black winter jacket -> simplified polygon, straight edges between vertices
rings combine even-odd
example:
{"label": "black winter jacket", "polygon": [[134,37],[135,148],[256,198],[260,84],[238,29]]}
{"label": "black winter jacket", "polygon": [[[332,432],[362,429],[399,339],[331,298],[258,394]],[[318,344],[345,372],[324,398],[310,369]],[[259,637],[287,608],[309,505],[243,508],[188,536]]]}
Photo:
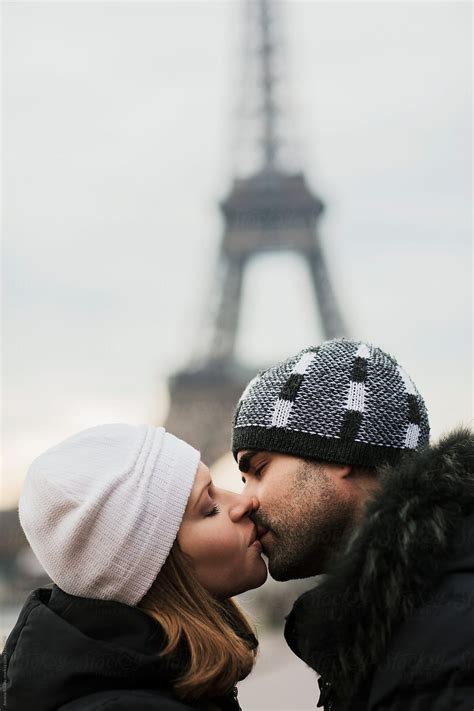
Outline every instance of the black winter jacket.
{"label": "black winter jacket", "polygon": [[69,595],[53,584],[52,588],[38,588],[30,594],[6,643],[0,676],[4,675],[0,708],[10,711],[139,711],[240,711],[236,691],[228,696],[189,705],[178,700],[172,692],[172,680],[177,677],[184,667],[185,653],[179,656],[160,658],[158,651],[163,647],[164,636],[161,626],[140,609],[117,602],[89,599]]}
{"label": "black winter jacket", "polygon": [[474,711],[474,438],[470,432],[462,430],[446,437],[437,445],[380,472],[382,487],[369,505],[362,525],[331,571],[316,587],[298,598],[287,620],[285,636],[290,648],[320,675],[321,695],[319,705],[330,711]]}

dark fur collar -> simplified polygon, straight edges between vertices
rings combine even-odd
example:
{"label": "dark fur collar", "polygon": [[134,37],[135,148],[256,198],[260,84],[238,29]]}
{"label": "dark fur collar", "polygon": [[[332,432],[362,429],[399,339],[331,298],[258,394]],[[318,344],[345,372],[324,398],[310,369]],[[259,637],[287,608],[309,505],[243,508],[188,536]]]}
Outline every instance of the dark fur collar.
{"label": "dark fur collar", "polygon": [[420,605],[433,587],[456,539],[455,532],[465,516],[474,510],[474,436],[467,430],[459,430],[440,440],[437,445],[406,459],[396,466],[387,466],[379,471],[382,486],[376,497],[368,506],[363,524],[332,572],[323,578],[319,585],[299,598],[287,620],[285,636],[291,649],[321,675],[322,679],[332,686],[338,699],[347,703],[381,660],[395,627]]}

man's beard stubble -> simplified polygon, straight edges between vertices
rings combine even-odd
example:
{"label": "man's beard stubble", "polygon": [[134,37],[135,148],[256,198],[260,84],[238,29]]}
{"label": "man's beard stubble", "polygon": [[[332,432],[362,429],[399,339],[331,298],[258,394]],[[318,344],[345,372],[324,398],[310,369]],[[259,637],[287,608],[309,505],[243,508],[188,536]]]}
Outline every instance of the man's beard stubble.
{"label": "man's beard stubble", "polygon": [[319,464],[304,462],[301,469],[296,476],[294,485],[290,495],[286,501],[281,502],[281,509],[268,512],[259,510],[255,518],[271,531],[271,541],[265,552],[269,560],[269,571],[272,577],[278,581],[310,577],[326,572],[334,559],[344,546],[351,528],[355,513],[353,504],[337,496],[337,490],[333,481]]}

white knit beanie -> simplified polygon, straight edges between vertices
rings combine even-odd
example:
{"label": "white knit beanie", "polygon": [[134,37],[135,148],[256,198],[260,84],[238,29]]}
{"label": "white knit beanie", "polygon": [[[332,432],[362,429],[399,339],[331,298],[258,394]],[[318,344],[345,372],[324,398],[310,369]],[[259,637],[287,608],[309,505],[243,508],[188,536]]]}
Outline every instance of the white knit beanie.
{"label": "white knit beanie", "polygon": [[160,428],[145,425],[107,424],[82,431],[43,453],[31,464],[19,500],[20,522],[33,551],[49,576],[63,591],[76,596],[118,601],[135,606],[150,588],[168,555],[178,532],[195,477],[201,454],[189,445]]}

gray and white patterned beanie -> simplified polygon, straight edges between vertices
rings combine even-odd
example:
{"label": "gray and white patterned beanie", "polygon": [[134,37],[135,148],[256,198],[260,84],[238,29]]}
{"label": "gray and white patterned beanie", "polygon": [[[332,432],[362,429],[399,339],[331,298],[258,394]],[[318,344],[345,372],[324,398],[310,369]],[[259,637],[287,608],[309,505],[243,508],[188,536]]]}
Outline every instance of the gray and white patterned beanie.
{"label": "gray and white patterned beanie", "polygon": [[235,457],[239,451],[252,449],[272,451],[327,461],[364,466],[377,466],[383,463],[395,463],[403,453],[420,449],[429,442],[429,423],[424,401],[409,376],[392,356],[367,343],[336,338],[317,347],[309,347],[292,357],[260,373],[248,384],[238,404],[234,415],[232,449]]}

